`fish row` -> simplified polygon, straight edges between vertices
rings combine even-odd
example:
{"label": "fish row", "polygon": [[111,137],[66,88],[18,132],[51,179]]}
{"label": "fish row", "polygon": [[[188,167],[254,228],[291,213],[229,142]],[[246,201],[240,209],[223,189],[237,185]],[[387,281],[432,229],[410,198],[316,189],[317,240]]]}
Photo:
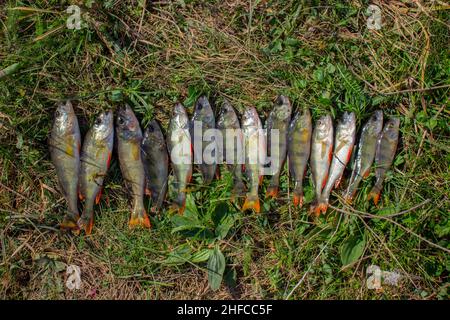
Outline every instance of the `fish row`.
{"label": "fish row", "polygon": [[[335,135],[332,117],[327,114],[318,119],[313,128],[310,109],[299,110],[292,118],[292,108],[288,97],[280,95],[275,101],[266,123],[265,132],[256,109],[252,107],[245,108],[240,120],[235,110],[228,101],[224,101],[217,122],[208,99],[204,96],[197,99],[191,120],[182,103],[175,104],[166,139],[157,121],[153,119],[143,132],[135,115],[127,104],[118,110],[115,127],[112,111],[102,112],[87,133],[82,146],[77,119],[70,101],[57,107],[50,139],[50,152],[62,191],[68,205],[68,211],[61,224],[62,228],[74,230],[84,229],[87,234],[91,233],[94,219],[94,204],[99,202],[104,178],[109,167],[114,142],[116,138],[119,162],[122,175],[131,192],[132,198],[132,210],[128,226],[151,226],[144,205],[144,194],[148,194],[152,201],[152,211],[159,211],[165,199],[168,187],[169,163],[171,162],[175,180],[176,196],[172,206],[182,214],[185,206],[187,187],[191,180],[194,163],[198,164],[204,184],[209,184],[217,173],[217,162],[203,161],[204,151],[212,144],[197,134],[208,129],[217,129],[222,132],[224,140],[217,152],[225,157],[228,169],[233,175],[233,198],[245,196],[242,211],[249,210],[260,211],[259,190],[265,171],[264,165],[251,159],[262,151],[271,161],[271,176],[266,196],[276,198],[278,194],[280,176],[287,159],[290,173],[294,180],[293,199],[294,205],[303,206],[303,179],[309,162],[314,183],[316,199],[310,210],[315,213],[326,212],[331,191],[339,185],[344,171],[351,157],[356,138],[356,121],[354,113],[345,112],[337,123]],[[383,130],[383,115],[381,111],[376,111],[362,129],[352,174],[344,198],[351,202],[362,179],[368,176],[375,158],[376,164],[376,183],[369,195],[377,204],[382,188],[382,183],[395,155],[398,140],[399,122],[398,118],[389,118]],[[226,134],[226,130],[235,130],[236,134],[232,136],[239,143],[229,143],[230,136]],[[78,199],[84,201],[84,208],[80,217],[78,209]],[[201,141],[200,149],[192,148],[193,141]],[[239,157],[243,155],[244,165],[232,160]],[[193,123],[199,123],[202,130],[194,130]]]}

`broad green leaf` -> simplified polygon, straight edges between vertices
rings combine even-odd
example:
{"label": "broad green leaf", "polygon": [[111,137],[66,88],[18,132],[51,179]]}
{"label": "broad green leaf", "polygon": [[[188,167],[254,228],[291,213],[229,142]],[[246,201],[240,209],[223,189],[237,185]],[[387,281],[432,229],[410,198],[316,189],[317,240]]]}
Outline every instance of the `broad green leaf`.
{"label": "broad green leaf", "polygon": [[213,252],[210,256],[207,266],[208,270],[208,280],[210,288],[214,291],[218,290],[222,281],[223,275],[225,268],[225,258],[223,254],[217,246]]}
{"label": "broad green leaf", "polygon": [[208,249],[201,249],[193,254],[191,258],[191,262],[196,263],[198,263],[206,261],[209,259],[213,251],[214,250]]}
{"label": "broad green leaf", "polygon": [[185,263],[191,259],[191,255],[192,255],[191,249],[188,245],[184,244],[183,244],[173,250],[168,256],[162,263],[168,265],[180,265]]}
{"label": "broad green leaf", "polygon": [[340,249],[341,261],[344,266],[351,264],[358,260],[361,256],[364,250],[366,242],[365,237],[353,236],[344,241]]}
{"label": "broad green leaf", "polygon": [[227,235],[230,229],[233,227],[235,220],[234,216],[230,214],[226,214],[221,220],[220,223],[216,228],[215,232],[216,236],[220,239],[224,239]]}

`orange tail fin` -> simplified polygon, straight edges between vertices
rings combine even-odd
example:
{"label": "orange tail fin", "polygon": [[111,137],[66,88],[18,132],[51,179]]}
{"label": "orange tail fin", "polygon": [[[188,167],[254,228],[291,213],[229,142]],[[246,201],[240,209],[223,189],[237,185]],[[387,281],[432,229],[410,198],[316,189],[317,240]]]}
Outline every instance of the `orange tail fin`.
{"label": "orange tail fin", "polygon": [[276,198],[278,197],[278,193],[279,191],[278,186],[269,186],[266,193],[266,197],[269,198]]}
{"label": "orange tail fin", "polygon": [[79,215],[74,215],[69,213],[64,216],[63,220],[60,224],[60,228],[66,230],[78,230],[77,220],[79,219]]}
{"label": "orange tail fin", "polygon": [[141,216],[130,217],[129,226],[130,229],[135,227],[137,226],[141,226],[147,228],[151,228],[151,224],[148,216],[146,212],[144,210]]}
{"label": "orange tail fin", "polygon": [[378,205],[379,200],[381,195],[381,190],[379,190],[375,185],[369,193],[367,199],[368,201],[373,200],[374,204],[377,205]]}
{"label": "orange tail fin", "polygon": [[303,195],[299,194],[294,194],[293,201],[294,206],[297,206],[301,208],[303,205]]}
{"label": "orange tail fin", "polygon": [[317,204],[311,205],[310,210],[310,214],[313,214],[317,217],[319,217],[321,212],[321,208],[320,204],[316,203]]}
{"label": "orange tail fin", "polygon": [[257,213],[261,212],[260,211],[260,205],[259,198],[255,197],[257,198],[247,196],[244,203],[242,207],[242,211],[250,210],[252,209]]}
{"label": "orange tail fin", "polygon": [[90,235],[92,232],[93,227],[94,223],[94,216],[92,215],[88,221],[86,221],[82,218],[79,219],[77,223],[79,228],[85,231],[86,235]]}

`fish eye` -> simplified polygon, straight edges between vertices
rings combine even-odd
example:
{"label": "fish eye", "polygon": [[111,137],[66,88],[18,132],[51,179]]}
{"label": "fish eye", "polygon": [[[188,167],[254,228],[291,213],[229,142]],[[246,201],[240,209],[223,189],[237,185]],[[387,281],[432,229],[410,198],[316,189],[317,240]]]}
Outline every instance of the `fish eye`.
{"label": "fish eye", "polygon": [[95,125],[100,125],[102,122],[101,118],[97,118],[95,121]]}
{"label": "fish eye", "polygon": [[55,113],[56,117],[60,117],[61,116],[61,112],[58,110],[57,109]]}
{"label": "fish eye", "polygon": [[156,129],[152,126],[154,125],[150,125],[148,128],[149,132],[154,132],[155,130]]}
{"label": "fish eye", "polygon": [[119,125],[124,125],[125,123],[124,119],[121,117],[119,117],[118,120]]}
{"label": "fish eye", "polygon": [[202,110],[203,106],[202,104],[198,104],[197,108],[198,110]]}

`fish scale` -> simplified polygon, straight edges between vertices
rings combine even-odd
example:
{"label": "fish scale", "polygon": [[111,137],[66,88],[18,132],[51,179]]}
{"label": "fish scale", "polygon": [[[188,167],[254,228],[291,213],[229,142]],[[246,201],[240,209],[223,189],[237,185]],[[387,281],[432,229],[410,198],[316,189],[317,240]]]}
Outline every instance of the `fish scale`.
{"label": "fish scale", "polygon": [[336,135],[334,143],[333,159],[331,163],[327,182],[322,192],[319,204],[319,209],[324,213],[326,212],[328,207],[329,197],[333,187],[337,187],[343,174],[345,168],[350,158],[355,140],[356,124],[355,114],[346,112],[342,115],[342,119],[338,122],[336,130]]}
{"label": "fish scale", "polygon": [[394,159],[398,143],[399,133],[399,126],[400,122],[398,118],[393,117],[388,120],[383,130],[377,143],[377,148],[375,156],[376,169],[375,170],[376,181],[374,186],[370,192],[369,191],[368,200],[372,199],[376,206],[379,200],[384,181],[386,177],[386,173],[389,169]]}
{"label": "fish scale", "polygon": [[[267,141],[268,153],[272,160],[271,164],[273,172],[266,194],[267,197],[277,198],[279,187],[279,178],[285,163],[287,151],[287,133],[290,122],[292,109],[290,101],[286,96],[280,95],[276,100],[267,122]],[[278,134],[278,147],[272,150],[272,138],[276,131]]]}
{"label": "fish scale", "polygon": [[140,128],[139,123],[132,109],[127,105],[123,107],[118,110],[117,124],[117,134],[119,162],[122,174],[127,184],[130,186],[132,198],[132,210],[129,222],[129,227],[142,226],[150,229],[150,221],[145,210],[143,201],[144,193],[145,176],[144,169],[141,157],[141,151],[140,147],[142,139],[142,132]]}
{"label": "fish scale", "polygon": [[113,116],[112,111],[100,113],[93,126],[87,133],[84,140],[81,156],[80,185],[80,195],[85,201],[83,213],[78,221],[78,225],[81,229],[85,230],[86,234],[90,234],[92,230],[94,221],[94,203],[99,203],[103,181],[109,167],[112,152],[114,137]]}
{"label": "fish scale", "polygon": [[311,169],[313,177],[315,189],[316,199],[315,205],[311,206],[311,211],[318,215],[320,214],[320,209],[319,202],[322,194],[322,190],[325,186],[327,179],[332,155],[333,141],[333,125],[331,117],[329,114],[323,116],[317,121],[312,135],[311,152]]}
{"label": "fish scale", "polygon": [[293,202],[295,206],[303,206],[303,181],[308,161],[310,156],[312,128],[311,115],[309,109],[305,108],[302,112],[300,111],[295,115],[288,129],[288,150],[289,170],[294,179],[295,183],[293,194]]}
{"label": "fish scale", "polygon": [[375,112],[364,126],[362,130],[354,165],[350,179],[348,188],[343,198],[349,203],[351,203],[356,193],[360,182],[369,175],[370,171],[375,155],[378,140],[383,124],[383,114],[381,110],[374,111]]}
{"label": "fish scale", "polygon": [[49,142],[49,146],[52,163],[54,164],[60,188],[68,205],[68,211],[64,217],[60,227],[64,229],[78,229],[77,222],[79,218],[78,203],[78,180],[80,168],[80,151],[81,139],[78,121],[73,109],[71,102],[69,100],[64,104],[60,104],[56,111]]}

